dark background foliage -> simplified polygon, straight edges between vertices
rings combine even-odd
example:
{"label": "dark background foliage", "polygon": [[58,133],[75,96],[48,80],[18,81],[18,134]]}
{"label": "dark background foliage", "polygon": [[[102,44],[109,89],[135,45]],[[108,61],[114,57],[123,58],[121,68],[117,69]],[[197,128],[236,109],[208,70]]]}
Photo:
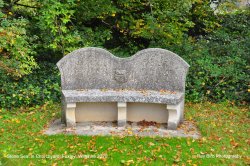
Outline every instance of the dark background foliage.
{"label": "dark background foliage", "polygon": [[206,100],[217,102],[228,100],[241,104],[249,102],[249,84],[250,20],[250,13],[248,8],[235,10],[228,12],[221,10],[216,14],[209,6],[209,1],[191,0],[170,1],[154,0],[114,0],[110,1],[100,0],[79,1],[75,0],[41,0],[37,1],[29,0],[0,0],[0,107],[16,107],[41,104],[47,101],[60,101],[60,76],[55,64],[61,57],[78,48],[92,46],[105,48],[116,55],[122,57],[127,57],[142,49],[150,47],[158,47],[168,49],[176,53],[186,60],[191,65],[187,80],[186,93],[187,101],[198,102]]}

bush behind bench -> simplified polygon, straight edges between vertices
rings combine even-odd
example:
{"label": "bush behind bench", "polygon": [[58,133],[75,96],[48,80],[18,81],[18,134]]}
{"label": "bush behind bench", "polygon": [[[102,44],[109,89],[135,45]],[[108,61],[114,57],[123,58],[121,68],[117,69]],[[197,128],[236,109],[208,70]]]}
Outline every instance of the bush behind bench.
{"label": "bush behind bench", "polygon": [[[167,49],[171,50],[184,58],[191,66],[187,79],[186,92],[186,101],[199,102],[205,100],[216,102],[219,102],[227,100],[243,104],[249,100],[248,80],[250,79],[248,74],[249,70],[250,34],[250,14],[248,13],[235,14],[227,15],[222,17],[222,27],[209,35],[200,37],[196,40],[186,37],[180,45],[173,45]],[[40,69],[33,70],[33,73],[24,77],[17,81],[9,77],[0,70],[0,107],[17,107],[42,104],[47,101],[51,101],[60,102],[60,80],[59,72],[54,63],[46,62],[39,63]],[[110,50],[115,54],[126,55],[129,53],[115,50]],[[158,45],[156,46],[159,47],[164,48],[164,46]]]}

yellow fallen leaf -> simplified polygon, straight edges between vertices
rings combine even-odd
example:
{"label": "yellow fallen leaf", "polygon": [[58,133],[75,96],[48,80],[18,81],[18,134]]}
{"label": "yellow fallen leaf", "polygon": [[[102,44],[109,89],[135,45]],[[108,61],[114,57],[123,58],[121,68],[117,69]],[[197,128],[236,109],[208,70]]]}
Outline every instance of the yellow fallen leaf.
{"label": "yellow fallen leaf", "polygon": [[149,142],[148,145],[150,146],[154,146],[155,144],[151,142]]}
{"label": "yellow fallen leaf", "polygon": [[129,164],[133,164],[135,162],[133,160],[129,160],[125,162],[128,164],[129,166]]}
{"label": "yellow fallen leaf", "polygon": [[129,130],[129,131],[126,132],[131,135],[133,134],[133,132]]}
{"label": "yellow fallen leaf", "polygon": [[52,166],[57,166],[57,163],[52,163]]}

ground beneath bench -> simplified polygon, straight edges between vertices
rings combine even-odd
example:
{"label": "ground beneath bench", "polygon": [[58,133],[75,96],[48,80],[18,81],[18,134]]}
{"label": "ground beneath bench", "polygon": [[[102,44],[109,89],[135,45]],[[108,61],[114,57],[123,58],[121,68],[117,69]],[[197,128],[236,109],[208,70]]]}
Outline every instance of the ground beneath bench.
{"label": "ground beneath bench", "polygon": [[142,121],[140,122],[128,122],[126,126],[127,127],[117,127],[116,122],[87,122],[77,123],[76,127],[72,128],[68,128],[63,124],[62,124],[60,119],[57,119],[49,125],[49,127],[44,130],[44,134],[50,135],[59,134],[68,134],[73,135],[71,134],[82,135],[101,135],[105,136],[109,135],[116,136],[148,136],[152,137],[156,136],[165,137],[190,137],[195,138],[195,139],[200,137],[200,133],[194,123],[189,121],[185,121],[176,129],[178,130],[167,130],[166,128],[167,124],[160,124],[153,122]]}

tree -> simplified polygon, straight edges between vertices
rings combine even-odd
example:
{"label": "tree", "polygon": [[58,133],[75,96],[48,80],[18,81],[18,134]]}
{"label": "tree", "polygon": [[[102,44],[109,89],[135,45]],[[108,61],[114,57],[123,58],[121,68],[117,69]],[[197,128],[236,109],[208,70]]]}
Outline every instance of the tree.
{"label": "tree", "polygon": [[20,78],[24,75],[31,73],[33,69],[37,67],[37,64],[32,56],[34,52],[32,47],[30,38],[26,35],[26,29],[28,24],[28,20],[21,17],[17,18],[14,17],[12,10],[13,4],[17,1],[12,1],[7,4],[0,0],[0,9],[1,7],[0,16],[0,55],[1,53],[0,62],[0,70],[8,75],[10,75],[16,78]]}

